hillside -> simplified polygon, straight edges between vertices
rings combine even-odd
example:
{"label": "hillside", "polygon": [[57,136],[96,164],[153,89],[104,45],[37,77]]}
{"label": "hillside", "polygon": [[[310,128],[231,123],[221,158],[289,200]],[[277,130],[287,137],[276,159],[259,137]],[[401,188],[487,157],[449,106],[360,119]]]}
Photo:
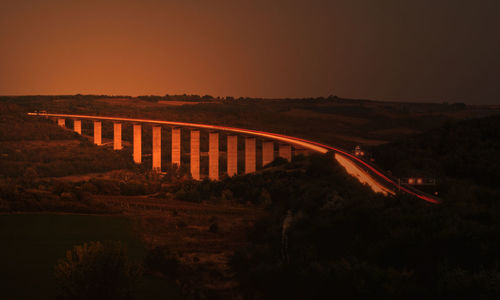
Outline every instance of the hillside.
{"label": "hillside", "polygon": [[451,201],[492,201],[500,198],[500,186],[498,182],[500,175],[500,114],[488,117],[452,122],[448,122],[442,126],[417,135],[404,138],[372,149],[377,164],[392,172],[396,177],[415,177],[419,176],[437,178],[437,188],[441,193],[443,197]]}

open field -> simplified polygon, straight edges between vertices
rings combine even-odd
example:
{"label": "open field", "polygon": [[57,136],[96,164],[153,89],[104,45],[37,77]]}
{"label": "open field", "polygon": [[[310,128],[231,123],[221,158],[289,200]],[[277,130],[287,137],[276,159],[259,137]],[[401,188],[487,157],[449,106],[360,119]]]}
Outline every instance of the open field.
{"label": "open field", "polygon": [[[137,219],[139,227],[145,241],[152,245],[168,245],[170,249],[182,253],[182,260],[188,263],[192,263],[192,257],[197,256],[202,261],[208,261],[202,256],[216,254],[224,257],[234,249],[245,245],[245,232],[257,219],[265,214],[264,210],[250,205],[240,205],[232,203],[221,203],[217,204],[203,203],[197,203],[168,199],[163,199],[145,196],[127,196],[97,195],[97,200],[125,209],[125,214]],[[218,228],[216,232],[211,232],[209,227],[216,223]]]}
{"label": "open field", "polygon": [[126,196],[98,195],[98,200],[118,209],[135,221],[144,241],[149,247],[166,246],[177,255],[181,263],[194,269],[202,269],[200,282],[206,289],[215,290],[219,294],[228,294],[237,286],[229,270],[228,260],[236,250],[242,249],[248,246],[248,235],[256,221],[266,215],[265,209],[252,206],[232,203],[220,203],[216,204],[204,203],[197,203],[144,196]]}

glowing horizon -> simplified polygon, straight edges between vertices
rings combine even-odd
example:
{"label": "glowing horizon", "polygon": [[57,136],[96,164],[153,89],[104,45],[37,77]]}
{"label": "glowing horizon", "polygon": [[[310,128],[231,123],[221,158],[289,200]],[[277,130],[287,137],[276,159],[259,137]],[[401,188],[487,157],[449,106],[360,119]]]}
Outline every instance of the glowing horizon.
{"label": "glowing horizon", "polygon": [[500,22],[495,14],[500,8],[499,2],[464,3],[448,0],[430,4],[423,1],[402,4],[398,1],[390,0],[380,3],[368,0],[310,1],[254,1],[250,3],[223,0],[214,2],[196,1],[183,2],[146,0],[141,2],[129,0],[93,1],[28,0],[4,2],[0,11],[0,95],[71,95],[76,94],[131,95],[197,94],[201,95],[267,98],[304,98],[334,95],[347,98],[372,99],[394,101],[500,103],[500,88],[497,82],[496,70],[500,69],[500,39],[495,39]]}

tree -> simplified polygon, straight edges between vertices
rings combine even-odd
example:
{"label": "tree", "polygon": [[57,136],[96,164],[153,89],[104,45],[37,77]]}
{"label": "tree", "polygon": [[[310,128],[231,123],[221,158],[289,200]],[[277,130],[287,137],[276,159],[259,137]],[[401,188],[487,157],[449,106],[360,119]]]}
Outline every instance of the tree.
{"label": "tree", "polygon": [[67,251],[65,258],[59,260],[55,267],[55,277],[57,278],[61,299],[131,299],[133,287],[137,282],[141,274],[139,266],[132,263],[127,259],[125,248],[120,242],[89,242],[82,245],[78,245]]}

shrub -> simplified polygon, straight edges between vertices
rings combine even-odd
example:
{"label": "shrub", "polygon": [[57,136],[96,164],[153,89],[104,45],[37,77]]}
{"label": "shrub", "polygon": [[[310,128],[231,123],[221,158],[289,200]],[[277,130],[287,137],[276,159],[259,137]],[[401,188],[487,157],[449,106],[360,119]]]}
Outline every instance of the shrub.
{"label": "shrub", "polygon": [[219,232],[219,228],[218,223],[212,223],[209,228],[209,231],[213,233],[217,233]]}
{"label": "shrub", "polygon": [[141,273],[139,267],[128,260],[124,246],[119,242],[91,242],[75,246],[66,252],[65,258],[59,260],[55,267],[55,276],[58,281],[60,295],[60,299],[131,299],[133,287],[137,282]]}
{"label": "shrub", "polygon": [[144,266],[147,271],[153,273],[158,272],[168,277],[172,278],[176,278],[179,263],[177,258],[167,247],[163,246],[157,246],[149,251],[147,255],[144,260]]}

